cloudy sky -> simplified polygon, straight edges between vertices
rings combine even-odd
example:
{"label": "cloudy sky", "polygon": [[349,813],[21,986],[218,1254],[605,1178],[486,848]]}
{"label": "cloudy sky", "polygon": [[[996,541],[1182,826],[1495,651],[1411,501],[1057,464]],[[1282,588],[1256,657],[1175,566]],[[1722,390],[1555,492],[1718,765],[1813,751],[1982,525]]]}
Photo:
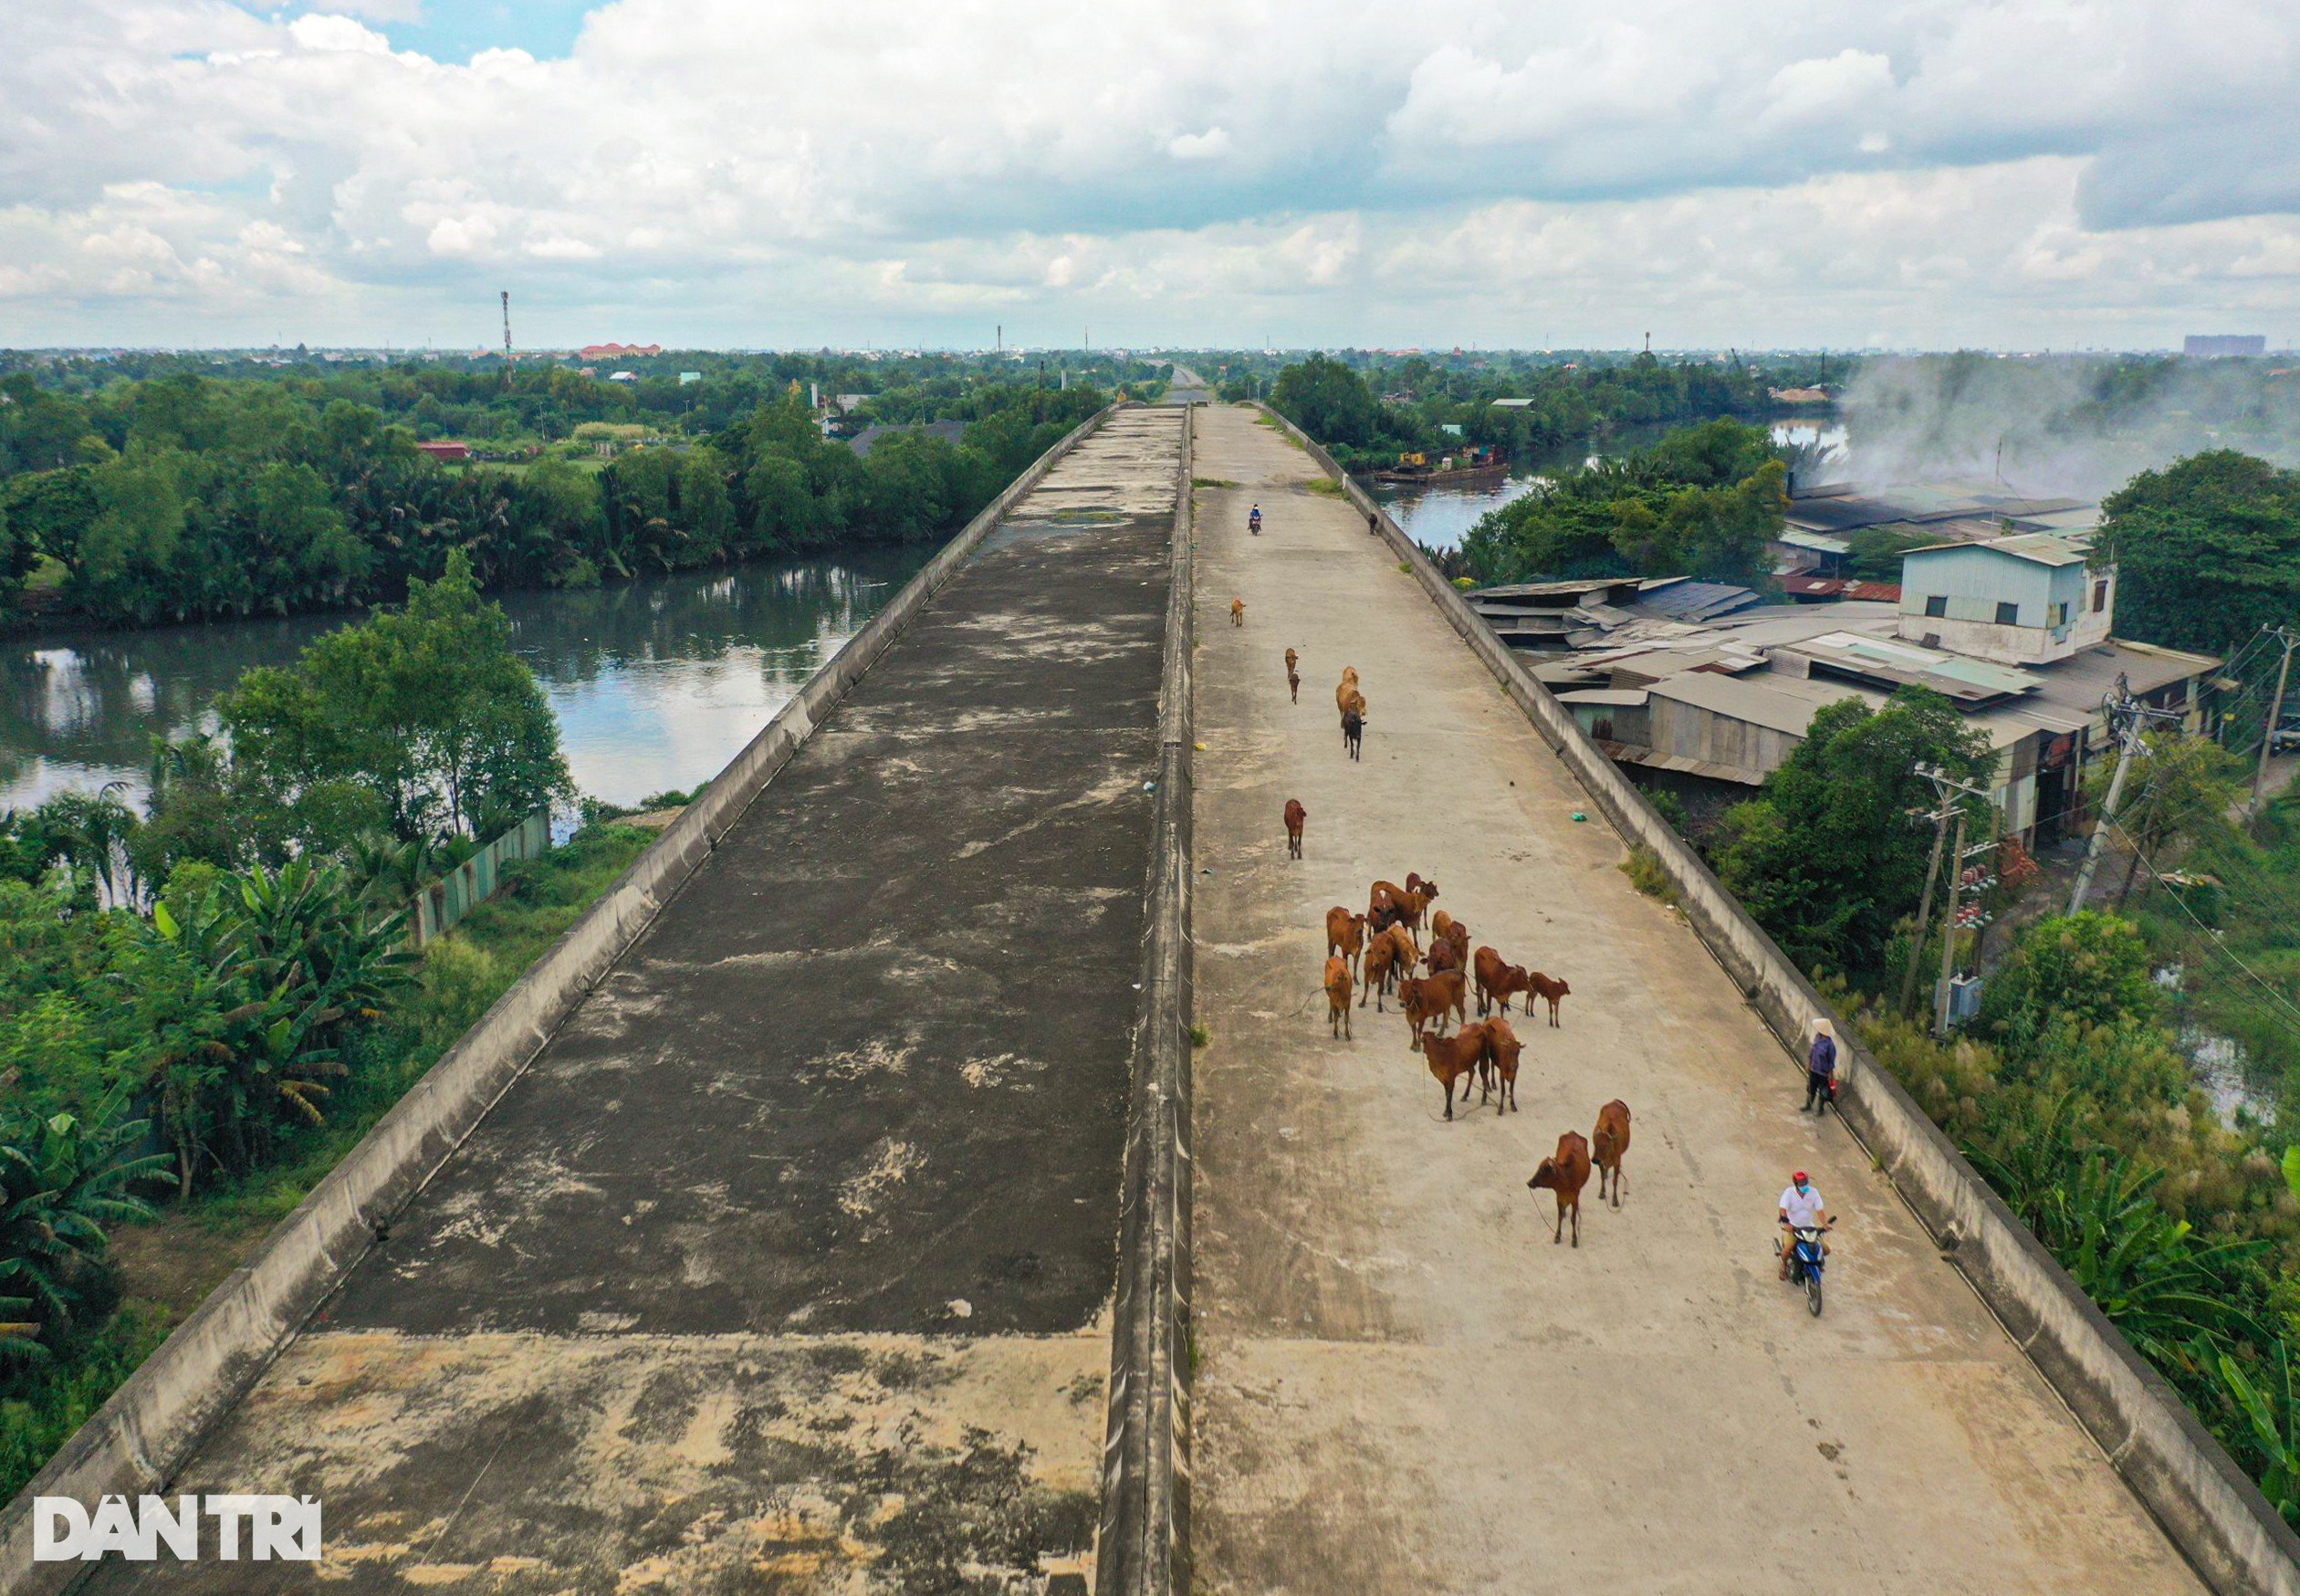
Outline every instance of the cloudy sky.
{"label": "cloudy sky", "polygon": [[2300,346],[2300,6],[2292,0],[1150,0],[1104,6],[1063,0],[356,0],[282,9],[216,0],[0,0],[0,345],[492,342],[497,289],[510,288],[520,341],[648,340],[684,345],[987,344],[1001,323],[1010,342],[1339,344],[1694,346],[2153,347],[2194,331],[2246,331]]}

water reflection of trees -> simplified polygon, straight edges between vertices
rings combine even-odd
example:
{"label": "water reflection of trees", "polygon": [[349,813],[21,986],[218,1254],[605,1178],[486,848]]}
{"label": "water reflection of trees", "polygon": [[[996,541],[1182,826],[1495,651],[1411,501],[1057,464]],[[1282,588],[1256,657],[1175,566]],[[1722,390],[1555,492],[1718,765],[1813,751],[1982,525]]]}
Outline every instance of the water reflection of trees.
{"label": "water reflection of trees", "polygon": [[549,685],[561,686],[590,683],[606,671],[667,661],[717,661],[738,652],[810,651],[824,640],[850,632],[923,563],[929,550],[862,554],[834,559],[749,567],[716,573],[687,573],[579,592],[513,594],[504,599],[518,651]]}
{"label": "water reflection of trees", "polygon": [[[672,661],[716,661],[753,650],[766,652],[768,679],[795,683],[812,668],[824,644],[853,630],[934,552],[923,547],[860,552],[847,557],[680,574],[584,591],[520,591],[497,595],[515,625],[516,646],[549,686],[585,684],[613,670]],[[181,734],[201,725],[215,696],[252,665],[288,663],[312,639],[354,616],[310,616],[139,631],[60,631],[0,642],[0,788],[26,778],[37,760],[111,769],[143,769],[153,733]]]}

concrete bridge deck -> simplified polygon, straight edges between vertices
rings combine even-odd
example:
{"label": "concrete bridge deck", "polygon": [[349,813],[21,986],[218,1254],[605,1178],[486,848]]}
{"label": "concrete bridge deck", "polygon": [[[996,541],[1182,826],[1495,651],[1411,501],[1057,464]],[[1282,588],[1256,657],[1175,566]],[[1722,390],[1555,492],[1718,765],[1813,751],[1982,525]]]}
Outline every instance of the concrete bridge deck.
{"label": "concrete bridge deck", "polygon": [[1085,1588],[1099,1491],[1131,1032],[1134,1028],[1171,533],[1185,412],[1122,412],[1054,467],[812,736],[171,1488],[316,1494],[325,1505],[325,1563],[102,1565],[95,1591],[566,1593]]}
{"label": "concrete bridge deck", "polygon": [[[1310,459],[1244,411],[1199,412],[1195,473],[1240,485],[1199,494],[1197,682],[1196,1011],[1212,1036],[1196,1061],[1196,1588],[1210,1595],[1541,1591],[2180,1592],[2201,1589],[2173,1547],[1840,1126],[1796,1114],[1802,1078],[1690,931],[1618,872],[1623,850],[1564,769],[1348,505],[1310,491]],[[1363,909],[1369,881],[1431,874],[1477,941],[1573,983],[1559,1030],[1520,1019],[1522,1114],[1440,1120],[1441,1096],[1396,1016],[1359,1009],[1354,1042],[1329,1041],[1319,981],[1326,907]],[[1580,1249],[1552,1246],[1547,1195],[1524,1189],[1538,1160],[1616,1095],[1636,1114],[1624,1209],[1585,1208]],[[1772,1275],[1772,1204],[1792,1168],[1808,1168],[1843,1220],[1826,1315],[1816,1321]],[[1359,668],[1371,708],[1363,764],[1344,760],[1331,694],[1344,663]],[[1287,861],[1280,811],[1289,797],[1309,809],[1305,860]],[[1282,651],[1302,651],[1302,702],[1287,703]],[[1249,538],[1244,510],[1258,496],[1267,526]]]}

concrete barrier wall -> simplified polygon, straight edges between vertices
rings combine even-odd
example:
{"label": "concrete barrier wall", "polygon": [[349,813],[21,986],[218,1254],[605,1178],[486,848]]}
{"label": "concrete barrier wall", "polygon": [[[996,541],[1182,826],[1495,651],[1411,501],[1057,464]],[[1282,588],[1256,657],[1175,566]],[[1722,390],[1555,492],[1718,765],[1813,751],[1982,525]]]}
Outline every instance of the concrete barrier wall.
{"label": "concrete barrier wall", "polygon": [[1381,534],[1626,841],[1652,850],[1678,892],[1688,921],[1802,1069],[1804,1041],[1815,1018],[1830,1017],[1841,1042],[1840,1100],[1845,1120],[1889,1174],[1905,1201],[2070,1408],[2205,1580],[2224,1596],[2300,1596],[2300,1540],[2176,1393],[2137,1352],[1919,1108],[1668,824],[1371,497],[1289,420],[1261,408],[1346,490],[1362,513],[1378,515]]}
{"label": "concrete barrier wall", "polygon": [[1190,961],[1193,565],[1192,452],[1186,409],[1172,549],[1160,704],[1160,775],[1147,882],[1141,1004],[1133,1049],[1101,1524],[1097,1539],[1096,1596],[1172,1596],[1190,1590],[1191,1108]]}
{"label": "concrete barrier wall", "polygon": [[0,1513],[0,1596],[61,1590],[80,1570],[75,1563],[33,1563],[31,1500],[37,1496],[71,1496],[92,1507],[103,1494],[156,1492],[184,1465],[204,1436],[250,1389],[269,1361],[372,1244],[376,1231],[431,1177],[593,986],[606,975],[838,702],[970,556],[1007,510],[1118,407],[1110,408],[1072,430],[961,531],[867,624],[854,634],[580,921],[533,965],[272,1233],[247,1264],[232,1274]]}

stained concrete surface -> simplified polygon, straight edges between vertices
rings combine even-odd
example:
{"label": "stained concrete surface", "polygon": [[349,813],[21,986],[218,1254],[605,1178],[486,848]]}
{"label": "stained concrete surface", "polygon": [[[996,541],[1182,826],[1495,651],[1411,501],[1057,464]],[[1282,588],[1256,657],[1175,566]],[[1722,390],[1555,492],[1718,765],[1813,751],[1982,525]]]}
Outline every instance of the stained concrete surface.
{"label": "stained concrete surface", "polygon": [[476,1592],[1033,1591],[1090,1570],[1104,1414],[1125,1098],[1157,751],[1156,710],[1181,413],[1124,412],[1056,466],[803,747],[172,1488],[316,1494],[326,1513],[324,1563],[107,1566],[94,1587],[254,1592],[436,1587]]}
{"label": "stained concrete surface", "polygon": [[[1198,494],[1197,716],[1197,1010],[1212,1040],[1197,1057],[1197,1587],[1203,1592],[1851,1591],[2193,1591],[2201,1588],[2112,1469],[1838,1125],[1798,1115],[1802,1077],[1675,913],[1628,887],[1619,839],[1349,505],[1306,491],[1315,467],[1272,430],[1228,407],[1198,412],[1195,472],[1241,486]],[[1518,1115],[1458,1110],[1453,1123],[1397,1013],[1354,1009],[1355,1041],[1330,1040],[1320,982],[1326,907],[1363,908],[1370,881],[1430,874],[1474,941],[1572,983],[1560,1029],[1515,1016],[1525,1050]],[[1619,1096],[1636,1114],[1624,1207],[1585,1202],[1579,1249],[1551,1243],[1552,1205],[1524,1183],[1563,1130],[1590,1133],[1599,1106]],[[1773,1200],[1794,1167],[1808,1169],[1842,1220],[1824,1318],[1773,1278]],[[1363,764],[1344,759],[1331,694],[1343,665],[1356,665],[1371,704]],[[1291,797],[1309,809],[1303,861],[1287,861],[1280,811]],[[1302,704],[1287,703],[1282,652],[1302,652]],[[1244,510],[1258,496],[1265,531],[1247,537]]]}

